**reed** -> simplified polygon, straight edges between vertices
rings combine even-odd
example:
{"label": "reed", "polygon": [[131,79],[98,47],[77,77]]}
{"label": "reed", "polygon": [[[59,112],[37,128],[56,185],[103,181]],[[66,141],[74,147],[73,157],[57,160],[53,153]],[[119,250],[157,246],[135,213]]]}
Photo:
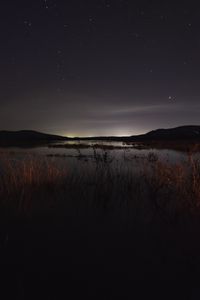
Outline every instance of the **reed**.
{"label": "reed", "polygon": [[[135,166],[130,159],[127,163],[127,167],[124,167],[124,162],[118,162],[105,150],[99,153],[94,148],[93,161],[89,164],[86,163],[84,168],[76,168],[68,165],[67,161],[58,164],[58,159],[51,157],[37,157],[29,156],[24,159],[14,159],[5,155],[0,160],[0,207],[2,207],[2,211],[11,211],[16,215],[23,213],[27,214],[43,212],[47,212],[49,208],[57,210],[68,209],[73,209],[73,211],[85,212],[85,210],[118,213],[123,213],[131,218],[141,218],[150,220],[156,216],[161,218],[168,219],[181,214],[192,215],[198,215],[200,211],[200,161],[196,159],[190,154],[187,160],[183,162],[175,164],[171,164],[166,161],[161,161],[155,153],[150,153],[138,161],[139,166],[139,170],[134,170]],[[132,161],[137,160],[133,156]]]}

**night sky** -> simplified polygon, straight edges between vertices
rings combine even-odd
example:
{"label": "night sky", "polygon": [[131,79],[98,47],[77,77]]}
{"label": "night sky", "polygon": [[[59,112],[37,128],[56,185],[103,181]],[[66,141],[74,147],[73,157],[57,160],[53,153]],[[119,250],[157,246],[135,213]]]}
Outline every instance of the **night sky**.
{"label": "night sky", "polygon": [[129,135],[142,133],[157,128],[165,128],[188,124],[199,125],[200,101],[200,10],[198,6],[198,1],[164,1],[100,0],[1,0],[0,12],[0,130],[12,130],[29,129],[71,136],[118,135]]}

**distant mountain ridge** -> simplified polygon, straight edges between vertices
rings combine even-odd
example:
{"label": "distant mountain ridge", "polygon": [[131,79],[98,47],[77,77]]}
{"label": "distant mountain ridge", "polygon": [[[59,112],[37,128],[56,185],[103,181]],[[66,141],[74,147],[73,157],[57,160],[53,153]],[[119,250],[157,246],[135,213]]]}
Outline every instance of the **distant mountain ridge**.
{"label": "distant mountain ridge", "polygon": [[55,141],[64,141],[69,139],[66,137],[61,136],[57,135],[53,135],[39,132],[31,130],[22,130],[20,131],[0,131],[0,146],[7,146],[26,144],[34,144],[47,143]]}
{"label": "distant mountain ridge", "polygon": [[196,125],[192,125],[190,126],[182,126],[173,128],[165,129],[159,129],[151,131],[145,134],[140,135],[136,135],[125,137],[126,136],[117,137],[113,136],[107,137],[103,136],[99,137],[80,138],[78,137],[74,138],[64,137],[62,136],[43,133],[31,130],[11,131],[0,131],[0,146],[10,146],[42,144],[61,141],[74,140],[85,140],[116,141],[139,142],[154,142],[160,141],[164,142],[171,141],[195,141],[200,142],[200,126]]}
{"label": "distant mountain ridge", "polygon": [[143,135],[136,136],[132,136],[131,138],[141,140],[158,140],[167,141],[172,140],[170,141],[179,140],[200,140],[200,126],[196,125],[191,125],[189,126],[181,126],[173,128],[165,129],[159,129],[151,131]]}

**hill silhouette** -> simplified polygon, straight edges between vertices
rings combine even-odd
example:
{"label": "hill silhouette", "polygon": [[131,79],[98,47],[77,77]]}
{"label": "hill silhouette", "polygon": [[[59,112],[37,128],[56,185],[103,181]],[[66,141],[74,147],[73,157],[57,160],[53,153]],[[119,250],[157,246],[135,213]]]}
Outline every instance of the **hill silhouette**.
{"label": "hill silhouette", "polygon": [[189,141],[200,142],[200,126],[196,125],[189,126],[182,126],[173,128],[165,129],[159,129],[151,131],[145,134],[140,135],[126,136],[108,136],[90,137],[78,138],[80,137],[73,138],[65,137],[57,135],[48,134],[30,130],[14,131],[0,131],[0,146],[28,146],[44,144],[48,144],[54,142],[72,140],[88,140],[111,141],[139,142],[163,142]]}
{"label": "hill silhouette", "polygon": [[[191,125],[189,126],[181,126],[173,128],[165,129],[157,129],[144,134],[139,135],[125,136],[105,136],[85,138],[80,138],[81,140],[100,140],[117,141],[138,142],[162,141],[188,141],[186,140],[200,141],[200,126],[196,125]],[[79,139],[79,138],[75,138],[75,139]]]}
{"label": "hill silhouette", "polygon": [[196,140],[200,140],[200,126],[190,125],[192,126],[182,126],[174,128],[166,129],[159,129],[151,131],[143,135],[137,136],[138,137],[132,136],[133,139],[137,138],[147,140],[191,140],[189,139]]}
{"label": "hill silhouette", "polygon": [[35,131],[29,130],[23,130],[21,131],[0,131],[0,146],[14,146],[23,145],[25,146],[37,144],[41,144],[48,143],[56,141],[63,141],[68,140],[68,138],[63,136],[47,134]]}

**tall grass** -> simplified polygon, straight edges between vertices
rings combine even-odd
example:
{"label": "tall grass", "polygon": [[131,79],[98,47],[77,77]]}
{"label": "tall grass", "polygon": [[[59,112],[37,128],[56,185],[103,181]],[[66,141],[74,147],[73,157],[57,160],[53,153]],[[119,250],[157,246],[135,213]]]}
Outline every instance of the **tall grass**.
{"label": "tall grass", "polygon": [[128,167],[124,167],[123,163],[116,162],[112,163],[114,159],[105,151],[99,154],[94,149],[94,162],[92,167],[85,164],[85,168],[74,170],[64,160],[61,166],[56,159],[30,156],[20,160],[12,160],[6,156],[0,158],[0,203],[1,211],[11,212],[15,215],[46,212],[50,209],[77,213],[90,212],[94,211],[103,213],[122,214],[131,219],[136,218],[140,218],[148,222],[155,218],[162,218],[168,220],[185,215],[198,215],[200,211],[200,162],[191,155],[189,155],[187,161],[175,164],[171,164],[160,160],[153,152],[149,154],[139,162],[139,171],[134,171],[134,166],[129,160]]}

